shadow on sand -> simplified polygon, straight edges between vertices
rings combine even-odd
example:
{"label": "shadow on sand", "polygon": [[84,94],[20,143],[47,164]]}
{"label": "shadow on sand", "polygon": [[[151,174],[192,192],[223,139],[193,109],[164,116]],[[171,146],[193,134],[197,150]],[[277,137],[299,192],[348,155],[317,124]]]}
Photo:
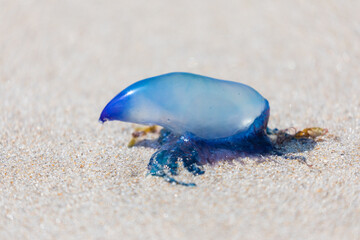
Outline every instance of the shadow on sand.
{"label": "shadow on sand", "polygon": [[[222,159],[216,159],[215,161],[207,162],[209,164],[215,164],[221,161],[231,161],[235,160],[235,161],[239,160],[241,162],[241,157],[253,157],[256,162],[260,163],[268,161],[274,159],[272,158],[270,159],[266,157],[279,156],[289,160],[295,160],[310,166],[306,161],[306,158],[303,156],[297,156],[296,154],[310,151],[314,149],[317,143],[314,139],[309,138],[299,139],[294,139],[289,140],[284,142],[280,144],[274,144],[274,150],[268,153],[262,154],[256,154],[240,152],[234,152],[231,154],[229,154]],[[143,139],[136,143],[133,147],[142,147],[156,149],[160,149],[162,144],[159,144],[158,139]]]}

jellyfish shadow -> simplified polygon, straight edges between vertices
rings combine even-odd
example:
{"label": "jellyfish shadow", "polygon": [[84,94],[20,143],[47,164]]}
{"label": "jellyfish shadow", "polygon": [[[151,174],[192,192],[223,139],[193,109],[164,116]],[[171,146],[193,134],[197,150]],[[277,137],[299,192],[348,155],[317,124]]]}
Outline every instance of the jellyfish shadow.
{"label": "jellyfish shadow", "polygon": [[[243,159],[246,157],[253,160],[257,163],[270,162],[277,162],[277,156],[289,160],[294,160],[311,167],[304,156],[300,156],[295,154],[313,150],[317,142],[310,138],[302,139],[297,139],[292,135],[286,135],[286,137],[276,138],[279,135],[273,134],[266,134],[263,132],[254,133],[245,136],[241,134],[222,139],[215,139],[211,140],[203,139],[189,133],[182,135],[178,135],[166,129],[161,129],[158,139],[149,140],[145,139],[138,142],[133,146],[151,148],[158,150],[151,156],[148,166],[149,174],[164,178],[167,182],[187,186],[196,186],[195,183],[187,183],[176,180],[173,176],[178,175],[180,164],[191,173],[194,175],[200,175],[204,173],[204,165],[208,164],[213,165],[219,162],[230,161],[237,161],[244,165]],[[273,143],[274,139],[279,143]]]}
{"label": "jellyfish shadow", "polygon": [[[313,150],[317,144],[316,140],[309,138],[305,138],[299,139],[293,138],[280,143],[272,144],[272,150],[260,153],[255,149],[248,151],[241,149],[239,150],[233,147],[214,147],[213,145],[199,144],[193,144],[189,146],[195,148],[198,153],[198,157],[196,161],[197,165],[203,165],[208,164],[213,165],[219,162],[230,161],[236,161],[243,164],[242,158],[248,157],[258,163],[269,162],[277,162],[275,157],[281,157],[285,159],[298,161],[309,166],[305,157],[296,155]],[[161,150],[164,147],[162,135],[157,139],[145,139],[141,140],[134,145],[134,147],[143,147]]]}

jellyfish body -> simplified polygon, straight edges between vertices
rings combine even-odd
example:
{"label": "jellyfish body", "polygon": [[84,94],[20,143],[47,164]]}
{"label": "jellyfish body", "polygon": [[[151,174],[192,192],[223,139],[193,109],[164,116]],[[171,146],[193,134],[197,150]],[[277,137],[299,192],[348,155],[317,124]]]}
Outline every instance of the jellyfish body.
{"label": "jellyfish body", "polygon": [[[216,79],[189,73],[170,73],[142,80],[131,85],[122,91],[109,102],[101,113],[100,121],[116,120],[149,125],[157,124],[165,128],[160,132],[159,142],[162,146],[152,157],[149,164],[149,168],[152,175],[162,176],[170,182],[178,182],[168,174],[177,174],[179,159],[183,162],[184,167],[194,174],[202,174],[201,165],[221,159],[235,158],[241,153],[265,153],[272,150],[272,145],[266,134],[266,130],[270,111],[268,101],[252,88],[244,84]],[[164,171],[169,168],[169,173]]]}

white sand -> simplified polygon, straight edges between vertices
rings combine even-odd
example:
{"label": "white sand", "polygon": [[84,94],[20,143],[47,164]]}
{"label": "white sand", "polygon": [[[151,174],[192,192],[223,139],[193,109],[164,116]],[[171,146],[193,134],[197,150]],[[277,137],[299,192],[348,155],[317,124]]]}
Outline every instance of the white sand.
{"label": "white sand", "polygon": [[[0,7],[0,239],[360,239],[360,1],[241,1],[151,1],[100,1],[2,0]],[[277,157],[264,158],[264,162],[248,159],[206,167],[206,173],[195,178],[183,170],[178,179],[197,182],[198,187],[192,188],[171,185],[158,178],[146,176],[148,159],[155,149],[140,147],[126,148],[133,125],[117,122],[102,125],[97,122],[101,110],[112,97],[129,84],[141,79],[172,71],[186,71],[246,83],[258,90],[269,100],[271,107],[270,127],[286,128],[292,126],[300,128],[316,126],[326,127],[333,136],[306,151],[301,144],[293,144],[287,148],[297,156],[305,156],[312,168],[302,163]]]}

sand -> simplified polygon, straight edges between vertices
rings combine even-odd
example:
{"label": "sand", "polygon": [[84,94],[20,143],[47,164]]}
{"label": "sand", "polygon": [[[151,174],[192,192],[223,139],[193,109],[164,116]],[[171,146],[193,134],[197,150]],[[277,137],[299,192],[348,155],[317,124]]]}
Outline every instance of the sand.
{"label": "sand", "polygon": [[[2,0],[0,7],[0,239],[360,239],[360,1],[354,1],[164,1],[102,1]],[[126,86],[141,79],[173,71],[185,71],[249,84],[269,100],[271,108],[270,127],[284,128],[291,127],[301,128],[317,126],[327,128],[330,134],[315,145],[293,142],[285,147],[290,156],[306,157],[309,166],[300,161],[268,156],[261,159],[247,158],[206,166],[204,175],[195,177],[183,170],[178,178],[198,185],[195,189],[168,184],[163,179],[147,176],[147,163],[155,149],[142,146],[126,148],[135,124],[112,122],[102,125],[98,121],[99,114],[107,102]]]}

